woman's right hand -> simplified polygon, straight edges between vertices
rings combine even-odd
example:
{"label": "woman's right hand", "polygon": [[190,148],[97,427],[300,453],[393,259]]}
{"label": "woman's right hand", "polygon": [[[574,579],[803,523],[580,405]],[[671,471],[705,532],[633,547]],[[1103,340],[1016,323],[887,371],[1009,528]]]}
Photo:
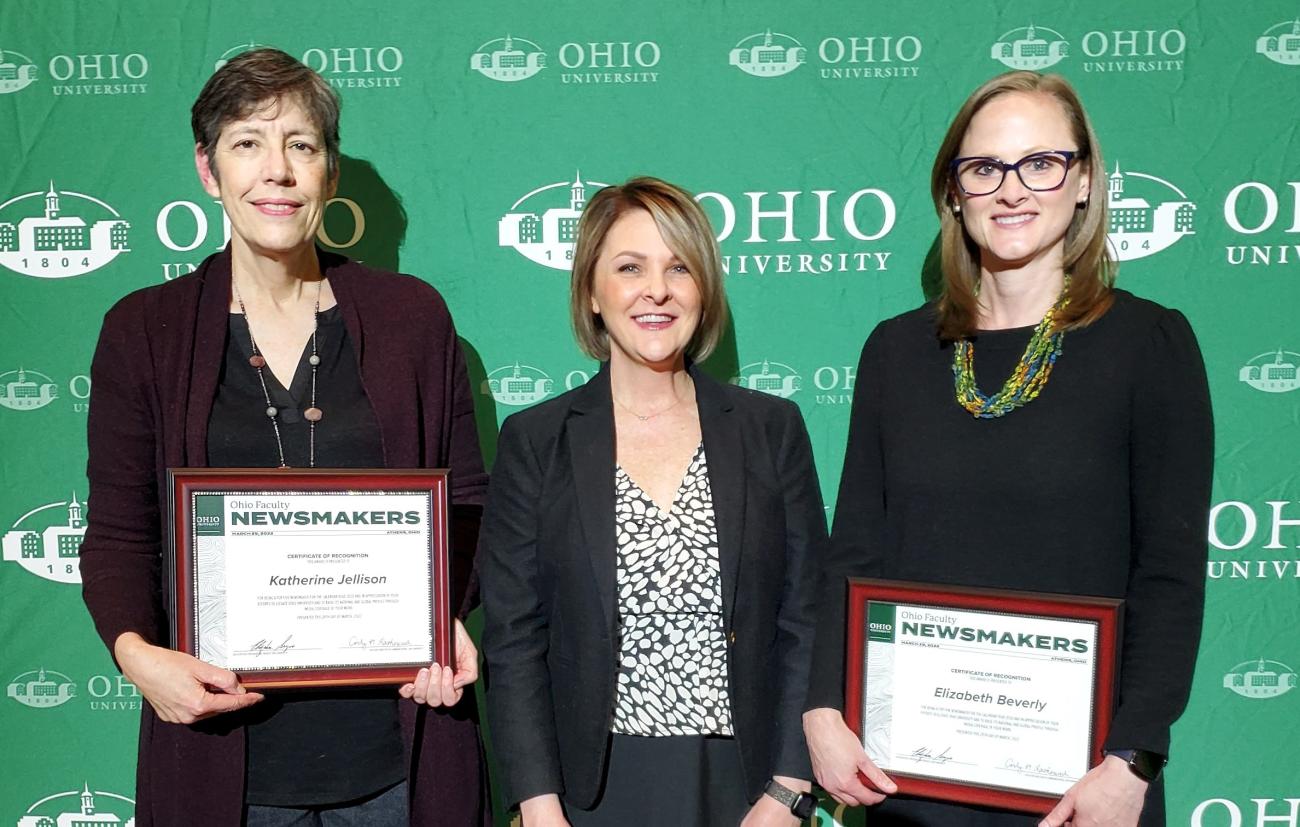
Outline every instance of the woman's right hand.
{"label": "woman's right hand", "polygon": [[552,793],[536,796],[520,802],[521,823],[523,827],[571,827],[563,811],[558,795]]}
{"label": "woman's right hand", "polygon": [[[883,801],[887,795],[896,792],[896,785],[867,756],[858,739],[846,725],[840,712],[832,708],[819,708],[803,713],[803,727],[815,776],[819,785],[838,802],[849,806],[872,805]],[[861,775],[875,788],[864,785]]]}
{"label": "woman's right hand", "polygon": [[245,708],[264,699],[263,694],[247,691],[233,672],[211,665],[186,654],[150,644],[135,632],[128,632],[120,635],[115,642],[114,654],[126,678],[132,682],[151,705],[160,719],[170,723],[189,724],[219,714]]}

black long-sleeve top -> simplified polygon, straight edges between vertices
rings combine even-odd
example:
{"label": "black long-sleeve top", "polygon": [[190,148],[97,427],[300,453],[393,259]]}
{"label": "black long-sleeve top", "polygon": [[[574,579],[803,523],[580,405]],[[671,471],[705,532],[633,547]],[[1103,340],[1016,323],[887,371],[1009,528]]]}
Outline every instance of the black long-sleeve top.
{"label": "black long-sleeve top", "polygon": [[[1125,603],[1120,686],[1106,748],[1134,748],[1169,754],[1169,727],[1180,716],[1188,697],[1203,616],[1207,521],[1213,460],[1212,419],[1204,367],[1194,335],[1183,315],[1117,289],[1114,306],[1090,327],[1066,333],[1056,366],[1039,398],[999,419],[977,420],[956,402],[952,371],[953,347],[939,341],[930,304],[878,325],[864,347],[857,377],[848,441],[821,601],[808,708],[844,708],[845,577],[864,576],[1123,598]],[[984,332],[973,340],[977,384],[988,395],[998,390],[1023,352],[1033,329]]]}

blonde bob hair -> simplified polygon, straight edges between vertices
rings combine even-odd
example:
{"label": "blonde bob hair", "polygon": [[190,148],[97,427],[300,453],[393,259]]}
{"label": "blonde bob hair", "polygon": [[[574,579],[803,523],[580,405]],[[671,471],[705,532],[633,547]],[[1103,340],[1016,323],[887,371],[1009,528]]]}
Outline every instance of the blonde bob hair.
{"label": "blonde bob hair", "polygon": [[953,179],[950,164],[957,156],[972,119],[992,100],[1004,94],[1017,93],[1048,95],[1059,103],[1068,121],[1078,151],[1074,163],[1089,174],[1088,200],[1076,209],[1066,234],[1063,261],[1065,271],[1070,274],[1069,305],[1056,317],[1057,330],[1069,330],[1087,326],[1102,316],[1111,306],[1116,267],[1109,251],[1107,238],[1108,220],[1105,168],[1097,138],[1076,91],[1063,76],[1015,70],[996,76],[977,88],[959,108],[936,155],[931,177],[932,199],[940,220],[940,251],[944,286],[937,305],[937,325],[941,338],[951,341],[966,338],[975,332],[978,322],[978,294],[980,278],[980,250],[967,233],[959,213],[954,209],[959,191]]}
{"label": "blonde bob hair", "polygon": [[687,268],[700,294],[701,308],[700,321],[686,349],[686,355],[696,361],[703,361],[714,351],[726,328],[728,317],[719,247],[707,216],[688,191],[657,178],[644,176],[631,178],[623,184],[603,188],[594,195],[583,212],[578,224],[571,278],[571,319],[577,343],[586,354],[600,362],[610,358],[609,339],[602,318],[590,309],[598,261],[608,234],[619,218],[633,210],[644,210],[652,217],[665,243]]}

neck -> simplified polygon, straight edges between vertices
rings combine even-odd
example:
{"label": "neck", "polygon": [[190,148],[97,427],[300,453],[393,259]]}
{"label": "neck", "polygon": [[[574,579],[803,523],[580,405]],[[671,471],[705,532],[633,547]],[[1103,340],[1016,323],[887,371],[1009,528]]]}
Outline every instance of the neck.
{"label": "neck", "polygon": [[265,254],[253,251],[245,245],[232,241],[231,248],[233,277],[239,280],[239,289],[246,301],[269,301],[276,305],[287,305],[300,301],[307,286],[319,284],[323,277],[314,247],[309,246],[286,253]]}
{"label": "neck", "polygon": [[684,358],[680,357],[665,365],[650,365],[637,363],[616,353],[611,355],[610,370],[611,392],[615,399],[625,406],[640,414],[659,411],[690,397],[693,392],[693,385],[686,368]]}
{"label": "neck", "polygon": [[1059,298],[1063,289],[1065,272],[1058,262],[1032,262],[1023,266],[993,267],[986,264],[981,266],[981,281],[978,301],[979,311],[978,328],[988,330],[993,330],[1037,325]]}

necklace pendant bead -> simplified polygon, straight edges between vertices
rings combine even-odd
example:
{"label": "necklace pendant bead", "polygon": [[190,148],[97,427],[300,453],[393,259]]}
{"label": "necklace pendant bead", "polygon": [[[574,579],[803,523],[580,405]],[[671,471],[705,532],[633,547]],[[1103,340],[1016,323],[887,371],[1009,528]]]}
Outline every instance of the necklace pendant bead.
{"label": "necklace pendant bead", "polygon": [[323,413],[319,408],[313,406],[306,409],[303,413],[305,419],[312,422],[317,422],[321,420]]}
{"label": "necklace pendant bead", "polygon": [[260,369],[266,365],[266,360],[261,354],[255,354],[249,357],[249,364],[255,368]]}
{"label": "necklace pendant bead", "polygon": [[277,408],[273,406],[268,406],[265,412],[268,417],[273,418],[277,416],[279,412]]}

